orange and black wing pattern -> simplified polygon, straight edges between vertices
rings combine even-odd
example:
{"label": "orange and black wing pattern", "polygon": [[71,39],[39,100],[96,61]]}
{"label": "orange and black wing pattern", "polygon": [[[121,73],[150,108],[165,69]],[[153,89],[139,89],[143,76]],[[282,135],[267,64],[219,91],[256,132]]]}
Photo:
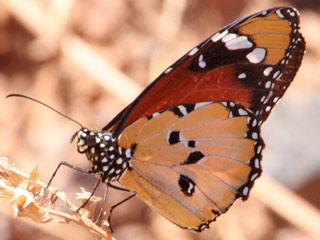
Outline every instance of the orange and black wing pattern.
{"label": "orange and black wing pattern", "polygon": [[134,192],[154,209],[169,220],[180,227],[198,231],[208,228],[210,223],[227,210],[238,197],[246,200],[255,180],[261,173],[261,162],[264,143],[260,134],[261,124],[266,120],[274,106],[283,95],[295,76],[301,63],[305,50],[305,41],[299,30],[299,14],[296,9],[288,7],[278,7],[259,12],[234,22],[220,30],[201,43],[168,68],[127,107],[123,110],[99,133],[84,128],[75,135],[79,153],[86,153],[88,158],[93,163],[92,172],[97,172],[109,186],[111,181],[118,181],[124,186]]}
{"label": "orange and black wing pattern", "polygon": [[[195,47],[168,68],[151,84],[142,92],[126,111],[121,114],[122,121],[117,122],[117,126],[113,126],[116,136],[126,127],[135,121],[150,114],[178,105],[206,101],[233,101],[244,106],[257,115],[260,123],[265,121],[276,102],[281,98],[293,79],[301,63],[305,48],[304,38],[299,31],[299,14],[296,9],[287,7],[278,7],[259,12],[232,23],[223,28]],[[114,122],[110,122],[103,130],[109,130]]]}
{"label": "orange and black wing pattern", "polygon": [[195,104],[180,105],[136,121],[122,132],[118,140],[118,145],[125,149],[135,147],[130,162],[130,168],[120,179],[120,183],[129,189],[134,190],[136,194],[166,218],[181,227],[197,231],[201,231],[208,227],[209,223],[222,213],[226,211],[238,197],[247,198],[254,180],[260,176],[261,170],[260,166],[261,154],[264,144],[260,136],[260,131],[254,116],[243,107],[232,102],[202,102]]}
{"label": "orange and black wing pattern", "polygon": [[120,182],[129,189],[136,191],[138,196],[169,220],[181,227],[199,231],[208,227],[210,222],[226,211],[238,197],[246,199],[255,179],[261,175],[261,154],[264,144],[260,134],[260,126],[267,118],[274,106],[283,95],[293,79],[301,63],[305,48],[304,39],[299,31],[299,13],[293,8],[281,7],[262,11],[235,22],[222,29],[194,48],[160,75],[131,105],[122,115],[122,121],[116,128],[119,132],[118,144],[123,149],[133,149],[129,170],[120,178]]}

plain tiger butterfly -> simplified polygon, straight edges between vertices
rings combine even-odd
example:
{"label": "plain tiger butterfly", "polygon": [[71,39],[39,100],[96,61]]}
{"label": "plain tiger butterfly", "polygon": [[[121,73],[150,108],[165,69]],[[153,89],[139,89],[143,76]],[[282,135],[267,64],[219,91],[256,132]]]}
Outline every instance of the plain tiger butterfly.
{"label": "plain tiger butterfly", "polygon": [[[305,41],[299,30],[299,14],[296,9],[287,7],[276,7],[256,13],[234,22],[226,26],[195,47],[168,68],[108,124],[100,132],[83,128],[74,134],[73,139],[77,143],[78,152],[84,153],[92,164],[92,170],[78,170],[99,175],[99,181],[117,189],[132,192],[131,196],[112,207],[112,209],[133,196],[136,195],[167,219],[180,227],[196,231],[202,231],[221,214],[227,211],[237,198],[247,199],[254,182],[261,174],[261,162],[264,143],[260,133],[260,127],[269,115],[273,107],[283,95],[293,79],[301,63],[305,50]],[[112,181],[118,181],[125,189],[112,185]],[[63,165],[72,166],[63,161]]]}
{"label": "plain tiger butterfly", "polygon": [[305,50],[305,41],[299,30],[299,14],[296,9],[287,7],[276,7],[253,14],[230,24],[220,30],[195,47],[168,68],[108,124],[100,132],[82,128],[73,136],[79,152],[84,153],[92,163],[92,172],[101,174],[100,180],[110,186],[112,181],[117,181],[144,201],[164,217],[180,227],[198,231],[203,230],[222,213],[226,212],[237,198],[247,199],[254,182],[261,174],[261,162],[264,143],[260,133],[260,127],[269,115],[273,107],[283,95],[293,79],[301,63]]}

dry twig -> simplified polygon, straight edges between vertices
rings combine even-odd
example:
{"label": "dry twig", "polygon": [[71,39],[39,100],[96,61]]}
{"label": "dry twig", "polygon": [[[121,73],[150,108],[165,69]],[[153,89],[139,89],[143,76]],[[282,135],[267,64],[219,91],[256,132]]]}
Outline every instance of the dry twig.
{"label": "dry twig", "polygon": [[[97,198],[93,197],[86,208],[79,211],[77,211],[77,207],[69,201],[64,193],[53,187],[49,187],[44,193],[43,189],[45,188],[46,184],[38,180],[39,176],[39,171],[37,165],[31,172],[29,176],[14,167],[14,163],[10,162],[7,158],[1,157],[0,160],[0,201],[4,201],[11,205],[14,211],[15,216],[29,219],[42,224],[50,222],[68,223],[72,222],[82,226],[103,239],[112,240],[113,238],[105,220],[103,220],[101,226],[97,226],[91,219],[94,209],[101,200]],[[67,208],[71,211],[71,215],[62,211],[54,209],[55,205],[58,200],[62,201]],[[82,189],[82,193],[79,193],[77,198],[82,202],[86,200],[89,194]]]}

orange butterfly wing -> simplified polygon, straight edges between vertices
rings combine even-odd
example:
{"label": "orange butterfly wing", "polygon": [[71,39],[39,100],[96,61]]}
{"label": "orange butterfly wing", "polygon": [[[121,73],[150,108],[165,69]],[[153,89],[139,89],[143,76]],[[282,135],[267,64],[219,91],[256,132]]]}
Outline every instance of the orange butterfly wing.
{"label": "orange butterfly wing", "polygon": [[127,126],[139,119],[155,112],[178,105],[206,101],[233,101],[243,105],[257,114],[260,123],[265,121],[276,102],[281,98],[293,79],[301,63],[305,47],[304,39],[298,30],[299,26],[298,12],[291,8],[273,8],[254,14],[230,24],[208,38],[190,51],[166,70],[150,85],[124,110],[112,121],[102,129],[106,131],[112,130],[117,136]]}
{"label": "orange butterfly wing", "polygon": [[283,95],[293,79],[301,63],[305,48],[304,38],[299,31],[299,21],[298,12],[292,8],[281,7],[266,10],[236,21],[225,27],[194,48],[166,70],[127,107],[123,110],[99,133],[84,128],[77,133],[78,152],[87,153],[88,159],[93,162],[92,171],[101,174],[102,181],[109,183],[116,180],[129,189],[136,191],[137,195],[166,218],[181,227],[201,231],[220,214],[225,212],[238,197],[246,199],[255,180],[261,173],[260,161],[264,144],[260,134],[260,126],[266,120],[274,106]]}
{"label": "orange butterfly wing", "polygon": [[131,167],[120,179],[120,183],[129,189],[136,191],[138,196],[150,205],[166,218],[181,227],[201,231],[221,213],[225,212],[238,196],[247,198],[253,180],[260,175],[260,164],[263,142],[259,135],[259,128],[251,113],[242,107],[231,102],[216,102],[210,103],[206,102],[194,104],[181,105],[139,120],[125,129],[118,138],[119,147],[126,148],[135,145],[132,157],[130,161]]}

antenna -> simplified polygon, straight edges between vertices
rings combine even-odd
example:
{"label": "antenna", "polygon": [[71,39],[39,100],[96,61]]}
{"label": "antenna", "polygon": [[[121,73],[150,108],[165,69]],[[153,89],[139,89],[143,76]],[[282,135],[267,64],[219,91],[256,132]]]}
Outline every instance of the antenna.
{"label": "antenna", "polygon": [[38,103],[48,108],[62,116],[68,119],[77,124],[82,128],[83,128],[82,124],[81,124],[77,121],[69,117],[62,113],[50,106],[40,101],[33,98],[29,97],[25,95],[19,94],[10,94],[6,96],[6,98],[13,97],[18,97],[25,98]]}

